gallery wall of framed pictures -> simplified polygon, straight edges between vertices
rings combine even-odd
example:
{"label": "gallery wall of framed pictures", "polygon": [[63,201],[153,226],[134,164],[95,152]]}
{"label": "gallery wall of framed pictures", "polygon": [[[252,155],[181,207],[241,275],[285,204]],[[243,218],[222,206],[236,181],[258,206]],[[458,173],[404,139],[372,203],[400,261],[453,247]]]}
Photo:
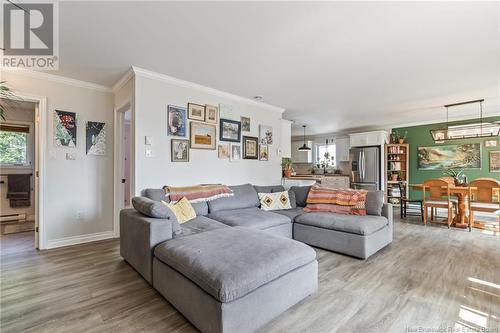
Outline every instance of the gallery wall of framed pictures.
{"label": "gallery wall of framed pictures", "polygon": [[257,124],[253,127],[258,131],[258,136],[254,137],[246,135],[252,133],[252,119],[248,116],[237,116],[237,110],[230,105],[226,104],[213,105],[196,102],[188,102],[186,107],[169,104],[167,108],[167,136],[171,137],[171,162],[189,162],[189,149],[203,149],[217,151],[213,158],[224,159],[234,162],[244,159],[248,160],[269,161],[270,147],[274,142],[272,126],[264,124]]}

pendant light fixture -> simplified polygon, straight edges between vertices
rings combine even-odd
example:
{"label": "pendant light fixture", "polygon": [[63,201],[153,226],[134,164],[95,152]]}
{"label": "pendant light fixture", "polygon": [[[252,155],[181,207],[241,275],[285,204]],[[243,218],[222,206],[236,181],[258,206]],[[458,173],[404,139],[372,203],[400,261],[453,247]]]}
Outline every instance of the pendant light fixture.
{"label": "pendant light fixture", "polygon": [[303,127],[303,134],[304,132],[303,137],[303,146],[299,147],[298,150],[299,151],[310,151],[311,149],[311,148],[307,146],[305,136],[306,125],[302,125]]}
{"label": "pendant light fixture", "polygon": [[[473,138],[495,137],[500,135],[500,124],[497,122],[493,123],[487,122],[483,122],[482,109],[483,98],[479,100],[476,100],[445,105],[447,119],[444,127],[434,129],[430,131],[435,142],[442,142],[450,140]],[[451,126],[448,124],[449,112],[448,108],[473,103],[479,103],[479,107],[480,113],[479,122],[460,124],[462,125],[453,125]]]}

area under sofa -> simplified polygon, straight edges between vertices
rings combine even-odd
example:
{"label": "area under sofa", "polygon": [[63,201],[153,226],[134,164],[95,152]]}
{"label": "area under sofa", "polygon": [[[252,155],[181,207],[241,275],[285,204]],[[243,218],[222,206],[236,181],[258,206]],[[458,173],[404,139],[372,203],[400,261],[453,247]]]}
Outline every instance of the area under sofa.
{"label": "area under sofa", "polygon": [[[254,186],[246,184],[231,187],[235,196],[193,204],[198,217],[181,225],[177,231],[174,220],[168,216],[155,217],[154,207],[161,207],[157,201],[166,200],[163,189],[148,189],[143,191],[144,198],[135,199],[141,203],[137,207],[142,213],[134,209],[123,209],[120,217],[121,239],[120,254],[132,266],[157,290],[203,332],[234,332],[249,332],[253,331],[317,290],[317,264],[314,251],[304,243],[365,259],[392,242],[392,206],[382,204],[380,194],[372,194],[372,202],[367,202],[368,216],[348,216],[331,213],[303,213],[308,187],[290,188],[291,209],[276,211],[265,211],[259,208],[260,203],[257,193],[279,192],[284,190],[282,186]],[[236,290],[237,298],[220,297],[220,291],[227,287],[228,283],[233,286],[228,290]],[[294,262],[281,272],[273,272],[273,268],[289,262]],[[244,284],[245,277],[259,281],[250,288]],[[228,265],[232,268],[227,271],[227,262],[235,263],[242,262],[243,266]],[[196,258],[199,251],[209,253],[208,257]],[[247,290],[243,294],[235,283]],[[273,257],[274,261],[266,262],[265,257]],[[285,248],[292,248],[296,251],[281,251]],[[199,275],[206,277],[197,281]],[[190,252],[194,247],[198,252]]]}

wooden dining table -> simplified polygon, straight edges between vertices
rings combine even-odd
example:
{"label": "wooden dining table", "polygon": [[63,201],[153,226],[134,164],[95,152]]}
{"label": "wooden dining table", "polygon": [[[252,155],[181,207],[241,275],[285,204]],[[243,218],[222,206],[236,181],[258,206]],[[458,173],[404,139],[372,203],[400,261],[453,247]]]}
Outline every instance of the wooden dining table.
{"label": "wooden dining table", "polygon": [[[476,191],[478,187],[464,186],[458,186],[451,184],[449,186],[450,194],[457,197],[457,213],[453,220],[452,225],[456,227],[463,228],[467,228],[469,224],[469,219],[470,215],[469,208],[469,193]],[[423,191],[423,184],[410,184],[410,188],[416,191]],[[446,195],[446,191],[447,187],[443,185],[443,194]]]}

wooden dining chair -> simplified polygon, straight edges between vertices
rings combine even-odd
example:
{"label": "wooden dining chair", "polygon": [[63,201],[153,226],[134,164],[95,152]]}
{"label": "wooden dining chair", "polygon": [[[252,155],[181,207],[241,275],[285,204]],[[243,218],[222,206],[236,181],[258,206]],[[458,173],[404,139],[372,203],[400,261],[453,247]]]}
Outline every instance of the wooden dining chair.
{"label": "wooden dining chair", "polygon": [[411,199],[406,196],[407,190],[407,183],[404,181],[399,181],[398,184],[400,192],[400,210],[401,218],[405,218],[408,216],[420,216],[423,222],[423,201],[420,199]]}
{"label": "wooden dining chair", "polygon": [[428,221],[428,209],[443,208],[447,209],[448,214],[447,219],[447,224],[448,228],[451,226],[453,218],[453,212],[454,202],[451,197],[450,188],[451,184],[445,180],[439,179],[432,179],[426,180],[423,184],[423,195],[424,219],[424,224],[426,225]]}
{"label": "wooden dining chair", "polygon": [[[473,181],[469,184],[471,187],[475,187],[478,189],[472,193],[471,199],[469,202],[469,209],[470,213],[469,220],[469,231],[474,225],[474,212],[484,212],[491,213],[500,212],[500,200],[499,196],[500,188],[500,182],[494,179],[490,178],[480,178]],[[497,196],[494,198],[495,192]]]}

